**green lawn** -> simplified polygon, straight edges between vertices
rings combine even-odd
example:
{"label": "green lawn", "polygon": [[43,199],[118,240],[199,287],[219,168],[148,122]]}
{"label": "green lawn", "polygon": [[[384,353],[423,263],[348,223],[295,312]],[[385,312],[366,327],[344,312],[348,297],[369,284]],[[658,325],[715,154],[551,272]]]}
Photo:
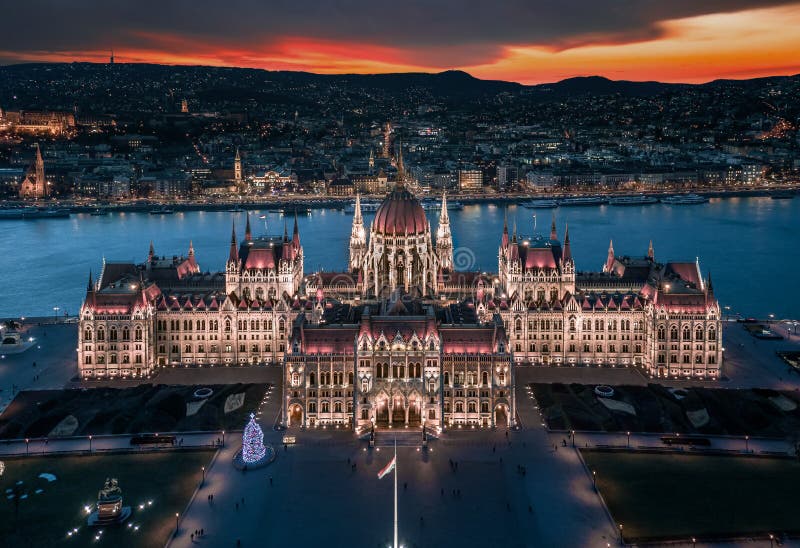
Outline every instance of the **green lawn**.
{"label": "green lawn", "polygon": [[[161,547],[174,530],[176,512],[182,512],[201,477],[200,467],[208,464],[213,454],[209,449],[155,453],[90,456],[55,456],[5,460],[5,473],[0,478],[0,545],[21,548],[59,546],[104,546],[119,548],[148,546]],[[123,492],[123,504],[132,508],[132,516],[123,527],[103,527],[102,540],[94,541],[97,530],[87,527],[84,505],[94,503],[106,477],[117,477]],[[22,480],[21,490],[29,496],[19,501],[19,518],[15,521],[15,503],[7,498],[6,489],[13,487],[18,480]],[[53,483],[37,477],[42,473],[53,473],[58,479]],[[76,527],[79,532],[70,537],[66,533]],[[128,523],[140,526],[136,532]],[[38,489],[44,490],[39,494],[34,493]]]}
{"label": "green lawn", "polygon": [[796,508],[797,494],[800,490],[800,462],[785,459],[727,456],[671,455],[583,450],[582,454],[589,468],[597,472],[597,485],[617,523],[622,525],[626,540],[710,538],[762,533],[800,532]]}

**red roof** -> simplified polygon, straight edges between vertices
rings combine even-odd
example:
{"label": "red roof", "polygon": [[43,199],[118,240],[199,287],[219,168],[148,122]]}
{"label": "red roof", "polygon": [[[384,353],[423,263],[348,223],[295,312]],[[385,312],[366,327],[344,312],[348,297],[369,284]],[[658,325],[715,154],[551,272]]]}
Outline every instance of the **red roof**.
{"label": "red roof", "polygon": [[373,226],[377,233],[388,235],[423,234],[427,229],[427,219],[420,203],[407,189],[401,188],[392,192],[386,197],[376,213]]}

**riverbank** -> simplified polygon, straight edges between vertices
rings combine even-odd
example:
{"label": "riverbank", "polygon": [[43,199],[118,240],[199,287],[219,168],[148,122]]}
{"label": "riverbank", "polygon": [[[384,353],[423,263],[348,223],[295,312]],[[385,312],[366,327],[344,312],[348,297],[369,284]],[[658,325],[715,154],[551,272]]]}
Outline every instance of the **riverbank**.
{"label": "riverbank", "polygon": [[[218,211],[263,210],[290,213],[295,210],[320,209],[341,209],[353,202],[354,197],[328,197],[296,195],[262,198],[227,199],[214,201],[152,200],[141,200],[111,203],[89,203],[53,200],[35,202],[40,207],[65,209],[72,213],[104,214],[114,212],[149,212],[164,214],[181,211]],[[448,198],[466,205],[483,204],[505,205],[520,204],[533,199],[560,199],[586,197],[607,199],[629,196],[647,196],[659,199],[678,194],[692,193],[709,198],[762,197],[786,194],[794,196],[800,193],[800,185],[768,186],[741,189],[710,188],[706,187],[652,191],[611,191],[600,193],[589,191],[498,194],[451,194]],[[0,211],[33,205],[29,202],[17,202],[7,201]],[[362,194],[363,200],[383,200],[385,194]],[[441,193],[423,193],[421,197],[440,197]]]}

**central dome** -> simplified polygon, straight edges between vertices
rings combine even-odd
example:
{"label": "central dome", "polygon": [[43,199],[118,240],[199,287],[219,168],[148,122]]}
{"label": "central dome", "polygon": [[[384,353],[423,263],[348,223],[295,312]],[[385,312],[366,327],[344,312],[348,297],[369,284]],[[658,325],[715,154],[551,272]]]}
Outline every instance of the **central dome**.
{"label": "central dome", "polygon": [[427,219],[420,203],[406,188],[402,187],[396,189],[385,198],[376,213],[374,224],[374,228],[377,233],[388,235],[410,235],[423,234],[428,228]]}

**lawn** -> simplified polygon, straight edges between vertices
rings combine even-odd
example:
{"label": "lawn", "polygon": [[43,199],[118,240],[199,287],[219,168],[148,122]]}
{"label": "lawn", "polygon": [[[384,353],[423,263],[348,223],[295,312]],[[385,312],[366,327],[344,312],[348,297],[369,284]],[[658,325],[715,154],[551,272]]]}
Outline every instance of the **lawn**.
{"label": "lawn", "polygon": [[622,524],[626,541],[669,539],[720,538],[751,534],[785,533],[800,532],[796,509],[796,496],[800,489],[800,463],[794,460],[756,457],[658,454],[584,450],[582,454],[589,468],[597,472],[597,485],[607,504],[616,523]]}
{"label": "lawn", "polygon": [[[106,546],[116,548],[149,546],[162,547],[175,529],[175,512],[182,512],[201,477],[200,467],[208,464],[214,452],[207,450],[189,450],[154,453],[90,456],[52,456],[5,460],[5,472],[0,478],[0,545],[22,548],[60,546]],[[98,491],[107,477],[116,477],[123,492],[123,505],[132,507],[132,516],[124,526],[102,527],[101,540],[94,541],[98,530],[87,527],[84,506],[96,503]],[[15,505],[5,492],[21,479],[21,494],[27,493],[28,497],[19,501],[18,517],[15,521]],[[57,478],[53,483],[38,477],[42,473],[54,474]],[[76,527],[78,532],[69,537],[66,533]],[[43,491],[36,495],[37,488]]]}
{"label": "lawn", "polygon": [[[0,418],[0,438],[5,439],[67,435],[79,436],[152,432],[203,431],[229,430],[242,427],[264,397],[268,384],[190,385],[158,385],[144,384],[128,388],[109,388],[33,391],[24,391],[19,393]],[[212,389],[212,396],[205,398],[198,397],[194,394],[198,388]],[[55,433],[65,419],[73,425],[67,432]],[[227,405],[232,401],[237,401],[239,405]]]}

